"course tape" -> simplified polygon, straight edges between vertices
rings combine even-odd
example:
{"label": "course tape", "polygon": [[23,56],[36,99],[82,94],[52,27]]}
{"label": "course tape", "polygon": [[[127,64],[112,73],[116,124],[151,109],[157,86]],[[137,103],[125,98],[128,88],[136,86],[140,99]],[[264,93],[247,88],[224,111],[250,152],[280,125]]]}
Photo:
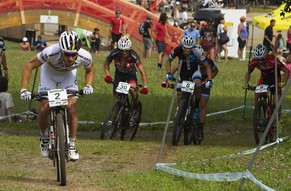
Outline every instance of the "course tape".
{"label": "course tape", "polygon": [[247,178],[254,182],[255,184],[267,191],[277,191],[267,186],[261,182],[256,179],[250,172],[251,171],[247,170],[246,171],[244,178]]}
{"label": "course tape", "polygon": [[180,170],[175,169],[168,166],[167,164],[157,163],[156,165],[156,169],[160,169],[171,174],[173,174],[179,176],[186,177],[194,179],[204,180],[213,181],[235,181],[240,179],[243,177],[244,173],[240,172],[236,172],[232,173],[231,172],[225,173],[207,174],[205,174],[191,173]]}
{"label": "course tape", "polygon": [[[255,183],[255,184],[268,191],[273,191],[275,190],[265,185],[261,182],[256,179],[247,169],[245,173],[239,172],[232,172],[209,174],[205,174],[191,173],[180,170],[173,168],[172,167],[178,164],[174,163],[156,163],[156,168],[174,175],[186,177],[194,179],[204,180],[211,181],[234,181],[238,180],[242,178],[248,178]],[[253,148],[242,152],[239,152],[232,154],[220,157],[216,157],[211,159],[205,159],[198,161],[193,161],[196,162],[204,162],[212,160],[216,160],[220,159],[233,157],[243,155],[247,155],[251,154],[255,152],[257,148]],[[274,142],[261,146],[260,150],[262,150],[276,144],[278,144],[289,138],[288,136],[284,136],[286,137],[279,138]]]}
{"label": "course tape", "polygon": [[[251,106],[243,105],[232,109],[221,111],[210,113],[205,116],[208,117],[213,116],[230,112],[240,109],[245,108],[254,109],[254,106]],[[140,123],[139,127],[144,127],[156,125],[164,125],[168,123],[166,122],[164,122],[160,121],[161,122],[142,123]],[[85,125],[88,124],[98,124],[102,125],[103,123],[104,122],[87,121],[79,121],[79,124]],[[21,113],[18,114],[14,114],[14,116],[20,115],[27,114],[38,116],[38,114],[33,113],[29,111]],[[282,109],[282,112],[289,113],[291,113],[291,110],[289,109]],[[0,119],[0,121],[5,120],[9,117],[7,116],[1,116]],[[169,124],[173,123],[173,121],[169,121]]]}

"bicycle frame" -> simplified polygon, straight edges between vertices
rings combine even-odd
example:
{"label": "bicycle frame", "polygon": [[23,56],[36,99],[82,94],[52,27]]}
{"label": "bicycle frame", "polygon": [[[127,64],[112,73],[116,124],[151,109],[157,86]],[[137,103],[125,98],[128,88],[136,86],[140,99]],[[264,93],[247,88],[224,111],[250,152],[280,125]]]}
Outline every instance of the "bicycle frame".
{"label": "bicycle frame", "polygon": [[142,107],[140,102],[138,102],[138,106],[137,110],[138,115],[136,117],[133,121],[131,120],[133,115],[133,106],[130,101],[129,96],[129,90],[133,88],[136,92],[140,86],[136,88],[131,87],[131,85],[125,82],[119,82],[117,89],[116,87],[115,99],[111,107],[108,112],[104,121],[100,136],[101,139],[107,138],[111,139],[116,136],[118,131],[120,131],[120,140],[124,140],[126,133],[126,131],[131,129],[131,133],[129,139],[130,141],[134,138],[139,125]]}
{"label": "bicycle frame", "polygon": [[40,101],[48,100],[49,107],[50,111],[49,116],[50,121],[49,128],[47,129],[49,137],[49,157],[53,162],[53,166],[58,168],[56,169],[57,175],[57,181],[61,181],[60,182],[61,187],[66,185],[66,164],[69,160],[68,152],[69,148],[69,128],[67,114],[67,109],[68,101],[69,97],[74,96],[81,95],[82,91],[77,93],[67,94],[66,89],[52,89],[54,90],[49,90],[47,95],[33,95],[34,99]]}

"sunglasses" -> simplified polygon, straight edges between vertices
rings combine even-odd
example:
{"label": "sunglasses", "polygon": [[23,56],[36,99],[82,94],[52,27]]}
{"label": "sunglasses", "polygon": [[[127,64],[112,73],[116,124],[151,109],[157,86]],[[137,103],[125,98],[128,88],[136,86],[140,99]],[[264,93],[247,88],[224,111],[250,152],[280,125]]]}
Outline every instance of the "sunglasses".
{"label": "sunglasses", "polygon": [[197,27],[195,25],[191,25],[192,29],[193,28]]}
{"label": "sunglasses", "polygon": [[120,50],[124,53],[128,53],[130,50],[130,49],[128,50]]}
{"label": "sunglasses", "polygon": [[78,53],[64,52],[63,51],[64,56],[69,57],[74,57],[78,56]]}

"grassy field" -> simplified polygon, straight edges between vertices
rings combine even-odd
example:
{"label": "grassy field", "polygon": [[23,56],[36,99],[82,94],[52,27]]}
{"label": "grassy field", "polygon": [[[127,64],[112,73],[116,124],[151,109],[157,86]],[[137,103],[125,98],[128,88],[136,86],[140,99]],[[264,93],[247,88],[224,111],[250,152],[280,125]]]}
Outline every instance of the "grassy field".
{"label": "grassy field", "polygon": [[[1,123],[0,132],[0,190],[88,190],[113,191],[118,190],[141,191],[207,190],[219,191],[224,190],[238,190],[240,181],[228,182],[212,182],[192,179],[169,174],[155,168],[163,135],[164,125],[143,127],[138,131],[136,139],[132,142],[115,140],[110,141],[98,139],[100,126],[96,124],[79,125],[77,145],[81,156],[80,160],[74,163],[68,163],[68,186],[60,187],[55,180],[55,173],[51,161],[40,157],[38,146],[39,140],[37,123]],[[162,152],[160,162],[169,163],[177,163],[177,168],[188,172],[206,174],[224,172],[245,172],[252,155],[231,157],[218,160],[201,161],[204,159],[210,159],[244,151],[255,147],[251,123],[253,110],[247,108],[245,118],[242,120],[242,110],[238,110],[228,113],[207,118],[205,129],[205,139],[201,146],[171,146],[171,139],[172,129],[170,125]],[[243,105],[244,93],[242,87],[244,74],[247,68],[247,62],[240,62],[235,59],[230,59],[228,63],[223,62],[218,64],[219,74],[214,80],[214,85],[208,107],[208,113],[231,109]],[[287,190],[291,188],[291,165],[290,139],[281,144],[271,147],[260,152],[251,172],[260,181],[276,190]],[[139,97],[143,104],[142,122],[166,121],[170,102],[173,90],[161,88],[160,84],[166,73],[165,68],[160,71],[156,71],[157,55],[153,54],[152,60],[142,60],[148,76],[150,93]],[[98,56],[93,56],[96,73],[94,84],[94,94],[79,99],[78,110],[79,120],[98,122],[102,121],[112,99],[112,86],[107,84],[103,81],[104,73],[102,66],[108,52],[101,52]],[[19,93],[22,67],[36,53],[32,52],[24,52],[20,50],[17,43],[7,42],[8,47],[7,56],[9,71],[9,91],[13,95],[15,107],[13,112],[20,113],[27,111],[28,103],[20,100]],[[281,137],[289,135],[290,119],[290,114],[284,114],[280,133]],[[244,190],[260,190],[260,188],[248,179],[244,185]],[[78,72],[80,89],[84,86],[84,72],[82,68]],[[247,105],[253,105],[253,94],[249,92],[247,96]],[[283,108],[291,108],[289,94],[283,104]],[[256,72],[252,75],[251,84],[255,84],[260,73]],[[31,80],[30,90],[32,88],[33,74]],[[115,67],[111,66],[112,75]],[[37,108],[36,102],[32,106]]]}

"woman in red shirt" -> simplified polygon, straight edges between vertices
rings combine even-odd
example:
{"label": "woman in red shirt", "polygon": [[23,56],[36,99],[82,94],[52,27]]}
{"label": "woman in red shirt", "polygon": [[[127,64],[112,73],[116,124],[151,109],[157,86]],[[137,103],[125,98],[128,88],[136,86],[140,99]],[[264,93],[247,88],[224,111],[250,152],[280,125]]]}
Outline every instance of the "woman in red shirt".
{"label": "woman in red shirt", "polygon": [[153,45],[157,48],[158,52],[158,62],[157,69],[161,69],[162,67],[162,61],[164,54],[166,46],[165,40],[166,42],[166,37],[170,37],[169,36],[167,32],[166,26],[167,20],[168,18],[166,13],[161,13],[158,23],[157,23],[154,31],[155,33],[154,37],[155,41],[155,45]]}

